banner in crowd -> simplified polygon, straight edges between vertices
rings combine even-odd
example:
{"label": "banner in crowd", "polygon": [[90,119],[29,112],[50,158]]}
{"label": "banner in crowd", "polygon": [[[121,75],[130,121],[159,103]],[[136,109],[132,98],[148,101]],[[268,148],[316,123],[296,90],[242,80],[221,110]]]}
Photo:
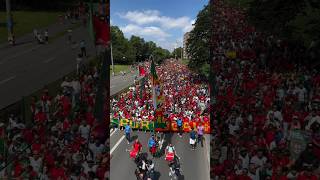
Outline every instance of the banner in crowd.
{"label": "banner in crowd", "polygon": [[153,97],[153,103],[155,114],[155,116],[154,114],[157,123],[161,123],[165,122],[163,120],[163,103],[164,99],[163,90],[159,79],[157,74],[156,69],[154,62],[155,61],[152,61],[150,71],[152,83]]}
{"label": "banner in crowd", "polygon": [[[131,128],[134,129],[139,129],[145,131],[145,130],[152,131],[157,131],[161,132],[170,131],[177,132],[178,130],[177,124],[176,121],[166,121],[162,122],[146,121],[139,121],[141,122],[134,121],[127,119],[123,119],[119,120],[114,118],[111,123],[114,125],[115,125],[120,128],[126,126],[129,121],[129,123]],[[190,132],[192,127],[193,127],[195,130],[199,123],[195,122],[184,122],[183,125],[183,131],[186,132]],[[202,122],[202,124],[204,127],[204,132],[208,134],[210,133],[210,122]]]}
{"label": "banner in crowd", "polygon": [[231,59],[235,59],[236,57],[236,52],[234,51],[227,51],[229,52],[225,52],[227,53],[225,54],[227,58]]}

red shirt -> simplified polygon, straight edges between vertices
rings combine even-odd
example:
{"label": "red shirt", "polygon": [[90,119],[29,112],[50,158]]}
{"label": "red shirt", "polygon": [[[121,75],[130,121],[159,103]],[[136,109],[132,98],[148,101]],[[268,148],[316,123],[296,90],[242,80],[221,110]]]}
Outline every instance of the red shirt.
{"label": "red shirt", "polygon": [[287,177],[283,175],[279,177],[274,175],[273,175],[271,179],[274,180],[288,180],[288,178]]}
{"label": "red shirt", "polygon": [[18,177],[22,174],[23,170],[23,169],[22,165],[18,162],[15,164],[14,171],[14,177]]}
{"label": "red shirt", "polygon": [[245,175],[239,175],[235,178],[238,180],[252,180],[249,176]]}
{"label": "red shirt", "polygon": [[70,122],[68,120],[64,120],[63,125],[63,131],[65,132],[69,131],[69,130],[71,126]]}
{"label": "red shirt", "polygon": [[95,119],[92,113],[91,112],[87,112],[89,113],[86,113],[86,120],[87,124],[91,126],[92,127],[94,123]]}
{"label": "red shirt", "polygon": [[35,121],[41,123],[42,123],[47,120],[47,117],[45,113],[43,112],[38,112],[35,116]]}
{"label": "red shirt", "polygon": [[33,152],[40,152],[41,150],[41,144],[37,143],[32,144],[32,148],[31,146]]}
{"label": "red shirt", "polygon": [[271,130],[269,130],[266,134],[266,141],[269,146],[270,144],[274,139],[275,135],[275,132]]}
{"label": "red shirt", "polygon": [[142,146],[140,143],[134,143],[133,148],[134,146],[135,151],[139,151]]}
{"label": "red shirt", "polygon": [[100,180],[104,180],[104,175],[107,170],[107,168],[105,167],[98,167],[96,171],[97,176],[99,179]]}
{"label": "red shirt", "polygon": [[27,130],[24,130],[23,135],[24,138],[27,143],[30,144],[32,143],[34,138],[32,137],[34,136],[32,132],[33,131],[29,129],[25,129]]}
{"label": "red shirt", "polygon": [[63,168],[59,168],[53,167],[52,169],[51,167],[50,173],[53,180],[57,180],[59,177],[66,180],[67,179],[65,175],[65,172]]}
{"label": "red shirt", "polygon": [[297,180],[318,180],[317,176],[313,175],[309,176],[309,177],[303,173],[301,174],[297,177]]}
{"label": "red shirt", "polygon": [[54,165],[54,158],[52,154],[53,153],[47,152],[46,152],[45,156],[45,160],[46,164],[50,166],[50,167]]}

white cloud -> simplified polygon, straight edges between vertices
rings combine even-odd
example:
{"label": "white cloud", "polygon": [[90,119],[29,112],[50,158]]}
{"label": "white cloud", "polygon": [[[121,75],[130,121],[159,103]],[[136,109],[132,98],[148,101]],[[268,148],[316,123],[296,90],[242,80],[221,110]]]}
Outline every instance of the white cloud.
{"label": "white cloud", "polygon": [[194,27],[195,19],[193,20],[191,20],[189,24],[190,25],[188,25],[184,28],[183,29],[184,34],[186,32],[190,32]]}
{"label": "white cloud", "polygon": [[165,16],[161,16],[159,11],[155,10],[145,10],[143,11],[129,11],[123,14],[119,13],[118,14],[121,18],[125,19],[131,22],[139,25],[154,24],[158,24],[164,29],[171,29],[176,28],[180,29],[184,32],[190,31],[192,27],[192,23],[194,23],[194,20],[191,20],[189,17],[185,16],[174,18]]}
{"label": "white cloud", "polygon": [[173,52],[174,48],[176,48],[176,42],[161,41],[157,42],[156,42],[159,46],[170,51],[171,52]]}
{"label": "white cloud", "polygon": [[144,27],[132,24],[129,24],[124,27],[120,27],[121,30],[127,35],[148,36],[154,38],[159,39],[159,41],[165,41],[166,38],[171,36],[171,35],[167,33],[158,27],[152,26]]}

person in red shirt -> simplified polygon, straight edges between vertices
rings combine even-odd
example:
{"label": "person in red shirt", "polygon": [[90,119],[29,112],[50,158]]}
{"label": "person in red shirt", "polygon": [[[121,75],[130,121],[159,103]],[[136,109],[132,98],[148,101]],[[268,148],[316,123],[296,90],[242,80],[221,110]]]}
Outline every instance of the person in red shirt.
{"label": "person in red shirt", "polygon": [[237,180],[252,180],[248,175],[248,171],[245,167],[241,172],[241,174],[236,176],[235,180],[236,179]]}
{"label": "person in red shirt", "polygon": [[307,170],[302,172],[298,175],[297,180],[318,180],[318,178],[312,171],[311,167],[310,166]]}
{"label": "person in red shirt", "polygon": [[141,151],[142,147],[142,146],[138,139],[135,139],[137,140],[133,143],[132,147],[134,151],[139,152]]}
{"label": "person in red shirt", "polygon": [[37,112],[34,118],[34,121],[37,123],[45,123],[46,119],[47,121],[47,116],[46,115],[42,110],[42,108],[40,108],[38,114]]}

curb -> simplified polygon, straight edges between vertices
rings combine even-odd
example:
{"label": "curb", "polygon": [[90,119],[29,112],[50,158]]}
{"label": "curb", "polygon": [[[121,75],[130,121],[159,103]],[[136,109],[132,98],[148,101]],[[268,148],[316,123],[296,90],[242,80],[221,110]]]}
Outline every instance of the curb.
{"label": "curb", "polygon": [[[205,152],[205,156],[207,156],[207,166],[209,173],[210,171],[210,145],[211,135],[209,134],[205,134],[207,135],[204,135],[205,142],[204,143]],[[207,179],[209,180],[211,178]]]}

